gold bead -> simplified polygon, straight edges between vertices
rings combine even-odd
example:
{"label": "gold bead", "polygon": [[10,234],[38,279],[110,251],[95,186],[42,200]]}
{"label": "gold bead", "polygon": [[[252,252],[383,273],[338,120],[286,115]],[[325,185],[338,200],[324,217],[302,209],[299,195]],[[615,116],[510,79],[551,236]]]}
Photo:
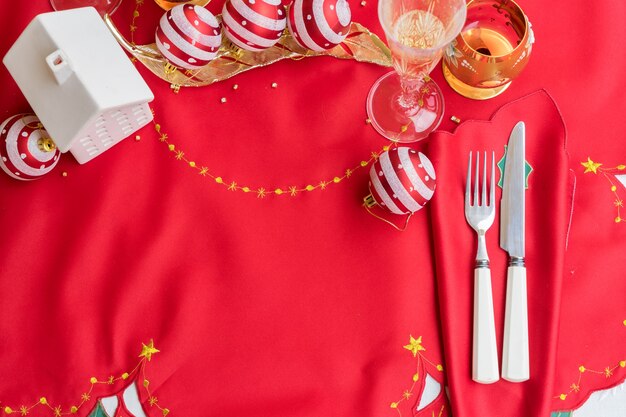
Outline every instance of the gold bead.
{"label": "gold bead", "polygon": [[97,378],[94,377],[90,378],[91,385],[92,384],[98,383],[97,382]]}
{"label": "gold bead", "polygon": [[368,164],[368,162],[366,161],[361,161],[360,165],[363,167],[367,166]]}
{"label": "gold bead", "polygon": [[45,397],[41,397],[39,401],[41,404],[46,405],[47,403],[47,399]]}
{"label": "gold bead", "polygon": [[626,361],[622,360],[624,361],[620,361],[619,364],[621,368],[622,366],[622,368],[626,367]]}
{"label": "gold bead", "polygon": [[585,367],[581,365],[579,368],[579,372],[583,373],[587,370],[586,369]]}
{"label": "gold bead", "polygon": [[565,400],[567,397],[567,395],[565,394],[560,394],[559,397],[560,400]]}
{"label": "gold bead", "polygon": [[122,379],[124,380],[128,379],[129,375],[128,373],[123,373],[122,375]]}
{"label": "gold bead", "polygon": [[144,387],[148,387],[149,385],[149,380],[145,379],[144,378],[143,385]]}
{"label": "gold bead", "polygon": [[70,409],[70,412],[74,414],[77,413],[78,409],[76,406],[72,406]]}
{"label": "gold bead", "polygon": [[396,402],[392,402],[390,405],[390,406],[392,409],[396,409],[398,407],[398,403]]}
{"label": "gold bead", "polygon": [[414,382],[417,382],[419,379],[419,373],[417,373],[413,375],[413,378],[412,378]]}
{"label": "gold bead", "polygon": [[281,189],[277,189],[273,192],[278,195],[279,195],[283,194],[283,190]]}
{"label": "gold bead", "polygon": [[308,185],[304,188],[308,191],[310,191],[314,190],[315,187],[311,186],[313,185]]}
{"label": "gold bead", "polygon": [[439,363],[436,367],[437,370],[441,372],[442,370],[443,372],[443,366],[440,364]]}
{"label": "gold bead", "polygon": [[626,169],[626,165],[621,165],[617,166],[618,171],[619,170],[623,170]]}
{"label": "gold bead", "polygon": [[250,192],[250,188],[248,187],[244,187],[243,186],[242,191],[247,193]]}
{"label": "gold bead", "polygon": [[12,408],[7,406],[4,408],[4,412],[7,414],[10,414],[14,411],[11,409]]}
{"label": "gold bead", "polygon": [[196,165],[194,161],[190,161],[189,164],[189,166],[193,168],[193,167],[197,166]]}
{"label": "gold bead", "polygon": [[341,178],[339,177],[334,177],[333,182],[335,183],[339,183],[341,180]]}
{"label": "gold bead", "polygon": [[163,416],[167,416],[169,413],[169,409],[165,408],[162,410]]}
{"label": "gold bead", "polygon": [[217,183],[221,184],[223,183],[223,179],[220,177],[216,177],[215,180]]}
{"label": "gold bead", "polygon": [[170,151],[174,151],[175,149],[175,145],[171,144],[170,145],[169,143],[168,148]]}
{"label": "gold bead", "polygon": [[617,188],[614,184],[611,188],[611,191],[615,192]]}
{"label": "gold bead", "polygon": [[619,216],[615,218],[615,223],[620,223],[622,221],[621,216],[620,218]]}

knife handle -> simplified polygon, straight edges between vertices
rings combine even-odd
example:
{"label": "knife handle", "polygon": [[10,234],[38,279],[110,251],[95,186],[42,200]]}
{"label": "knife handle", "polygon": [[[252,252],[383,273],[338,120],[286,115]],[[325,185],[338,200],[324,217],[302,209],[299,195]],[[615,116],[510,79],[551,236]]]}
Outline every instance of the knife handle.
{"label": "knife handle", "polygon": [[476,382],[486,384],[494,383],[499,380],[499,375],[498,356],[496,342],[493,301],[490,269],[487,267],[479,267],[474,269],[474,294],[473,341],[472,379]]}
{"label": "knife handle", "polygon": [[512,382],[521,382],[529,379],[529,357],[528,334],[527,301],[526,270],[525,266],[514,265],[508,267],[507,276],[507,287],[503,350],[502,378]]}

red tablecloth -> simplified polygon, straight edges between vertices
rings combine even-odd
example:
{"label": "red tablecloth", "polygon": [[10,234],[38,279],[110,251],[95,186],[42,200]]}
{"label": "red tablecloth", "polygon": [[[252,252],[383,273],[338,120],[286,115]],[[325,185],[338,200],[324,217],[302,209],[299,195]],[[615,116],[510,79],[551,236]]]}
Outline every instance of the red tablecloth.
{"label": "red tablecloth", "polygon": [[[418,212],[402,234],[367,213],[360,205],[367,192],[367,161],[387,143],[366,123],[365,99],[371,85],[387,68],[323,57],[277,63],[208,87],[172,92],[171,87],[137,64],[156,97],[153,106],[165,143],[152,125],[85,165],[78,165],[68,154],[46,178],[26,184],[0,176],[0,376],[0,406],[7,412],[51,415],[75,412],[85,416],[97,407],[98,399],[122,392],[132,381],[148,415],[213,416],[376,416],[413,414],[427,376],[444,384],[448,364],[443,357],[431,208]],[[544,387],[552,410],[572,410],[592,391],[618,383],[626,376],[626,310],[623,254],[626,224],[616,221],[626,190],[607,168],[626,164],[626,146],[621,137],[626,59],[619,52],[619,40],[626,36],[623,20],[626,5],[591,3],[578,8],[569,3],[527,0],[521,5],[530,17],[537,40],[528,67],[502,96],[486,102],[471,101],[454,94],[444,81],[438,66],[432,74],[446,96],[446,115],[440,129],[449,132],[457,127],[449,118],[488,120],[500,106],[544,88],[558,105],[566,125],[570,168],[577,179],[560,302],[546,308],[560,309],[560,326],[548,342],[557,345],[553,386]],[[162,11],[151,1],[126,0],[113,18],[128,37],[133,10],[137,10],[135,40],[149,44]],[[52,10],[46,0],[13,3],[0,15],[2,56],[35,14]],[[1,120],[29,108],[5,68],[0,68]],[[353,19],[382,36],[374,1],[351,1]],[[443,396],[419,412],[429,416],[451,411]],[[425,142],[413,147],[424,150],[437,145]],[[221,1],[208,6],[218,12]],[[274,193],[274,189],[304,191]],[[458,257],[471,259],[473,252]]]}

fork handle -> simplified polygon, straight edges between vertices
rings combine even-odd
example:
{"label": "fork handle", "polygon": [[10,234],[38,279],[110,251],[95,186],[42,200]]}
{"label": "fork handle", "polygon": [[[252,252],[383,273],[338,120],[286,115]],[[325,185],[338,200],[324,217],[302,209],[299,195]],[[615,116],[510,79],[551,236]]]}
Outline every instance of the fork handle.
{"label": "fork handle", "polygon": [[504,333],[503,352],[502,375],[503,379],[513,382],[522,382],[529,379],[529,352],[528,329],[527,304],[526,269],[524,266],[509,266],[507,273],[507,288]]}
{"label": "fork handle", "polygon": [[473,346],[472,379],[476,382],[486,384],[494,383],[499,380],[498,354],[496,344],[492,290],[490,269],[487,267],[478,267],[474,269],[474,304],[473,327]]}

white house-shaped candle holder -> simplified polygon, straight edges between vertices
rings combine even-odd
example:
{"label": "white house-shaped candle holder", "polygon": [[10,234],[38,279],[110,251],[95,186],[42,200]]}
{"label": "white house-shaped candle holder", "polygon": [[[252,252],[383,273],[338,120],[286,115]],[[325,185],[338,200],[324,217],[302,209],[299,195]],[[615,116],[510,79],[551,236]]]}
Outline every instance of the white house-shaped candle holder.
{"label": "white house-shaped candle holder", "polygon": [[37,116],[61,152],[70,151],[80,164],[84,163],[99,155],[150,122],[153,117],[148,104],[154,97],[149,88],[94,8],[88,7],[41,14],[29,24],[2,60]]}

